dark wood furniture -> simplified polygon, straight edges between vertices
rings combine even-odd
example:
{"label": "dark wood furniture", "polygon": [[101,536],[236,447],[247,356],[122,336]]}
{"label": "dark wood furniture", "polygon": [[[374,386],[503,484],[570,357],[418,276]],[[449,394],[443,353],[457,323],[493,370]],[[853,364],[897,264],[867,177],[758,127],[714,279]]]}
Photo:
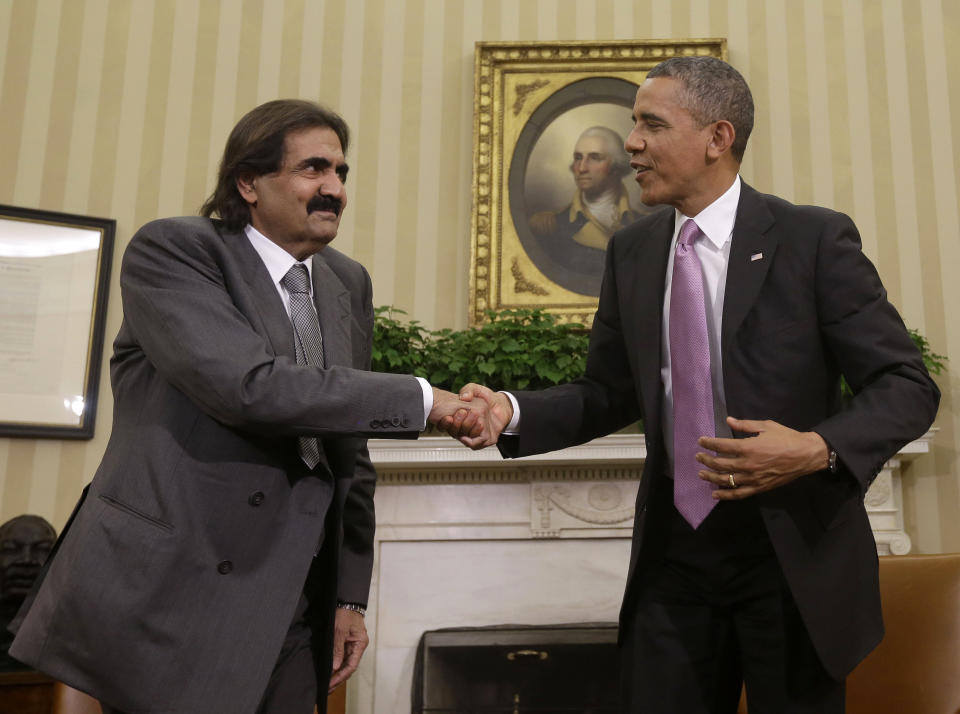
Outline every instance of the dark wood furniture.
{"label": "dark wood furniture", "polygon": [[[87,695],[37,672],[25,671],[0,673],[0,714],[101,714],[101,708],[96,701]],[[345,686],[340,686],[328,699],[328,714],[345,714]]]}
{"label": "dark wood furniture", "polygon": [[0,672],[0,714],[51,714],[53,694],[53,680],[45,675],[32,671]]}

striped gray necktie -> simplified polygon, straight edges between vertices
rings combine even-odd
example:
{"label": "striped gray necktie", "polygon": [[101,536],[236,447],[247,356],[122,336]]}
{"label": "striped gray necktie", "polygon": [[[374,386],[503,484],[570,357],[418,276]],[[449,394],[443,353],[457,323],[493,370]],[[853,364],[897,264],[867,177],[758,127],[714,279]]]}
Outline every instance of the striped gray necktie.
{"label": "striped gray necktie", "polygon": [[[306,266],[301,263],[295,263],[280,281],[289,293],[290,318],[293,326],[296,357],[297,364],[324,367],[323,346],[317,316],[311,301],[309,290],[309,274]],[[313,437],[298,437],[299,454],[306,465],[312,469],[320,462],[319,442]]]}

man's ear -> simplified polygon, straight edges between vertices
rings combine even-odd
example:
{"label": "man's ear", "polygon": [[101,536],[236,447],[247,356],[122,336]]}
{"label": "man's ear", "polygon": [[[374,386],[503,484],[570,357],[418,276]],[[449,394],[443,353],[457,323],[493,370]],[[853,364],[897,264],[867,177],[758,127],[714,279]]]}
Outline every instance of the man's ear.
{"label": "man's ear", "polygon": [[241,196],[248,204],[255,205],[257,201],[257,194],[255,186],[255,177],[252,175],[243,175],[236,178],[236,186]]}
{"label": "man's ear", "polygon": [[735,130],[733,126],[729,121],[722,120],[713,123],[707,146],[707,154],[709,158],[718,159],[724,154],[730,152],[735,136]]}

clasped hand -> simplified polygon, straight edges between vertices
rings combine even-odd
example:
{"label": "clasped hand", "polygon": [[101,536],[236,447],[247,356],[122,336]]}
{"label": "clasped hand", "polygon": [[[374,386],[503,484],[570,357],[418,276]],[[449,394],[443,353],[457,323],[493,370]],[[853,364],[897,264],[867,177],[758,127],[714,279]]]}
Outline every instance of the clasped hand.
{"label": "clasped hand", "polygon": [[513,417],[513,410],[509,399],[503,394],[495,392],[481,385],[470,383],[461,388],[459,395],[434,388],[434,405],[429,418],[430,422],[468,447],[475,450],[487,447],[495,444],[503,430]]}
{"label": "clasped hand", "polygon": [[737,500],[780,487],[802,476],[826,468],[828,449],[822,437],[815,432],[800,432],[770,420],[744,420],[728,417],[727,423],[733,431],[750,434],[746,439],[699,437],[698,446],[716,453],[697,453],[697,460],[707,468],[699,472],[700,478],[712,482],[719,487],[712,495],[718,500]]}

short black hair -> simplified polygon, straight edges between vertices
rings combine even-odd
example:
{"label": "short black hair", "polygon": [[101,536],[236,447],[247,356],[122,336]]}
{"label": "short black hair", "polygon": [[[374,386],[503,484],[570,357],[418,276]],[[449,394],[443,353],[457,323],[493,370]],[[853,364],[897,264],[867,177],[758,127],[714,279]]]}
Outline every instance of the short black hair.
{"label": "short black hair", "polygon": [[742,160],[754,122],[754,104],[750,89],[742,75],[728,63],[713,57],[674,57],[661,62],[648,72],[647,78],[665,77],[679,80],[683,88],[681,93],[684,107],[701,126],[720,120],[728,121],[734,126],[735,136],[731,151],[738,162]]}

